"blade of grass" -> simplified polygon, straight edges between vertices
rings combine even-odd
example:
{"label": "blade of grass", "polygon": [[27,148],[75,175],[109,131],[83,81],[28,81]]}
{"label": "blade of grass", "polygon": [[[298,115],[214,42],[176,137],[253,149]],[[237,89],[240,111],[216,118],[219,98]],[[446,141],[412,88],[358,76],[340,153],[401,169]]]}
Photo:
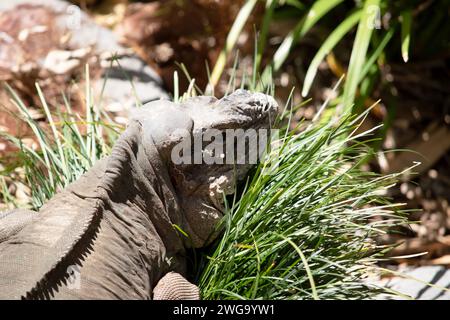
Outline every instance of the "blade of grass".
{"label": "blade of grass", "polygon": [[309,66],[305,77],[304,84],[302,91],[302,96],[306,96],[308,93],[317,72],[317,70],[321,62],[324,58],[335,46],[358,22],[361,16],[361,10],[358,10],[352,14],[345,19],[329,36],[324,42],[312,60]]}
{"label": "blade of grass", "polygon": [[412,15],[412,11],[413,10],[409,9],[401,12],[401,45],[402,59],[403,57],[404,62],[408,62],[409,58],[409,53],[410,41],[411,33]]}
{"label": "blade of grass", "polygon": [[[265,49],[267,38],[269,27],[272,20],[273,15],[275,8],[278,4],[278,0],[266,0],[266,8],[263,19],[258,39],[257,44],[257,54],[255,55],[256,59],[255,58],[254,77],[258,74],[263,54]],[[256,83],[256,81],[253,82]]]}
{"label": "blade of grass", "polygon": [[290,244],[295,250],[299,255],[305,268],[310,284],[312,293],[314,300],[319,300],[314,279],[310,268],[306,258],[301,249],[291,240],[281,235],[278,235]]}
{"label": "blade of grass", "polygon": [[176,71],[174,71],[174,97],[173,99],[175,103],[178,103],[179,99],[179,85],[178,72]]}
{"label": "blade of grass", "polygon": [[253,9],[257,2],[257,0],[248,0],[240,10],[228,34],[225,45],[221,52],[213,69],[211,76],[211,85],[216,86],[222,74],[226,64],[227,58],[229,54],[235,45],[239,36]]}
{"label": "blade of grass", "polygon": [[58,153],[59,151],[59,160],[61,161],[62,167],[63,172],[66,177],[69,175],[68,172],[67,163],[61,142],[52,116],[47,103],[45,99],[42,91],[37,82],[35,85],[38,95],[45,112],[49,124],[53,134],[54,140],[56,142]]}
{"label": "blade of grass", "polygon": [[273,59],[273,69],[276,73],[279,69],[286,59],[293,45],[310,30],[312,26],[331,10],[344,1],[342,0],[319,0],[314,2],[307,15],[300,20],[300,21],[284,40],[275,53]]}
{"label": "blade of grass", "polygon": [[375,50],[373,52],[367,60],[360,74],[360,77],[359,82],[360,82],[365,78],[369,71],[371,67],[380,56],[383,52],[383,51],[386,47],[386,46],[392,38],[395,32],[396,31],[394,27],[391,27],[386,33]]}
{"label": "blade of grass", "polygon": [[[40,127],[38,127],[32,119],[28,112],[26,107],[20,98],[14,90],[6,83],[7,92],[12,96],[12,101],[24,118],[25,122],[30,126],[37,139],[43,155],[45,163],[47,167],[51,167],[47,144],[45,134]],[[49,171],[49,179],[52,184],[54,184],[54,178],[53,174]]]}
{"label": "blade of grass", "polygon": [[358,27],[354,43],[353,44],[349,65],[347,77],[344,87],[343,100],[343,105],[348,106],[353,105],[360,77],[360,73],[363,67],[365,61],[368,48],[374,26],[373,8],[379,8],[379,4],[380,0],[367,0],[364,5],[362,15]]}

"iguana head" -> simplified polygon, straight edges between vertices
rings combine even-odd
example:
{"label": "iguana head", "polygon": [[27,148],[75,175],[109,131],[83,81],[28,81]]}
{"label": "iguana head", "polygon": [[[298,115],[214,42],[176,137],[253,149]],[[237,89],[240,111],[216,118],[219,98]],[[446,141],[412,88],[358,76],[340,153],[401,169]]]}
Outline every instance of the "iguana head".
{"label": "iguana head", "polygon": [[135,112],[132,118],[137,120],[142,124],[143,134],[152,139],[161,157],[167,164],[171,180],[179,200],[186,222],[184,227],[190,236],[193,247],[200,247],[213,239],[212,234],[223,213],[223,203],[224,195],[234,193],[235,183],[245,177],[252,165],[256,163],[270,138],[270,128],[277,114],[278,106],[274,99],[268,95],[241,90],[237,91],[219,100],[213,97],[202,96],[191,98],[179,104],[166,101],[151,102]]}

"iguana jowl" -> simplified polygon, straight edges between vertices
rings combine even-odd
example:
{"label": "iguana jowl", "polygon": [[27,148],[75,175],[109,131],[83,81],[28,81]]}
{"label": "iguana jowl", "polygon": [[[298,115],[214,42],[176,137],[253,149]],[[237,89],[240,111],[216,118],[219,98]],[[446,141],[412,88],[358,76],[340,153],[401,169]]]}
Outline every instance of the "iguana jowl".
{"label": "iguana jowl", "polygon": [[[254,129],[269,128],[277,112],[277,103],[267,95],[240,90],[220,100],[210,97],[191,98],[180,104],[164,101],[151,102],[132,114],[128,127],[115,144],[110,156],[97,162],[94,167],[49,201],[35,214],[22,210],[0,215],[0,298],[12,299],[27,298],[84,299],[150,299],[159,280],[164,277],[154,296],[188,298],[196,297],[195,287],[190,288],[187,281],[180,286],[184,289],[177,293],[171,281],[181,278],[173,273],[185,274],[185,249],[190,246],[201,247],[211,240],[215,225],[222,215],[222,191],[232,190],[234,182],[245,175],[250,166],[229,164],[175,164],[172,160],[172,151],[175,146],[190,139],[206,129]],[[75,288],[68,279],[72,265],[78,273],[79,283]],[[189,237],[183,236],[174,225],[185,231]]]}

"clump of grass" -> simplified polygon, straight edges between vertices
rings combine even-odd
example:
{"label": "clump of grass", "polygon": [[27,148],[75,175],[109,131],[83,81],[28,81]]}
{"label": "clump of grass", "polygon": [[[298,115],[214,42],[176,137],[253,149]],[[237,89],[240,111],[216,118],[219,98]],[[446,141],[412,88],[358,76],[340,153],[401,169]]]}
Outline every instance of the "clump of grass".
{"label": "clump of grass", "polygon": [[395,182],[396,175],[382,176],[361,170],[360,166],[370,154],[370,149],[360,140],[371,132],[356,135],[356,129],[363,116],[353,117],[344,115],[338,120],[313,124],[299,124],[300,133],[294,134],[288,131],[279,141],[280,147],[271,151],[258,167],[241,198],[230,204],[223,222],[224,234],[215,245],[200,276],[199,285],[205,299],[354,299],[371,298],[380,292],[378,288],[364,283],[364,279],[386,249],[377,245],[373,239],[396,225],[405,223],[405,218],[398,206],[390,203],[382,193]]}
{"label": "clump of grass", "polygon": [[38,144],[39,148],[35,149],[24,144],[21,139],[4,132],[0,132],[0,136],[12,142],[19,150],[15,156],[16,160],[14,164],[0,176],[3,186],[1,192],[5,201],[14,202],[5,185],[5,177],[12,174],[17,167],[23,168],[24,174],[21,182],[30,189],[29,205],[34,209],[38,209],[59,190],[64,188],[89,169],[97,160],[110,153],[111,147],[118,135],[119,131],[118,127],[113,124],[106,115],[94,106],[89,81],[89,75],[87,70],[86,97],[86,114],[84,118],[73,112],[70,104],[65,96],[63,96],[65,113],[59,105],[53,116],[40,88],[36,83],[36,89],[46,116],[48,128],[36,122],[31,116],[28,108],[12,88],[5,85],[13,103],[17,108],[20,117],[31,129]]}

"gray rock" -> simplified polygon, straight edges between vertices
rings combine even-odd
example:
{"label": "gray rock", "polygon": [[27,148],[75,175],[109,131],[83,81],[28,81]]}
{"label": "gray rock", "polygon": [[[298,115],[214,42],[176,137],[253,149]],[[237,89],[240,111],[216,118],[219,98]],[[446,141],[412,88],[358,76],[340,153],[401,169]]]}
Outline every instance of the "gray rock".
{"label": "gray rock", "polygon": [[[60,0],[16,0],[14,1],[0,1],[0,10],[6,10],[11,9],[20,4],[43,5],[50,7],[54,12],[58,13],[57,25],[71,34],[68,44],[72,48],[81,48],[92,47],[95,53],[101,58],[104,69],[103,78],[93,83],[95,93],[103,91],[102,104],[107,110],[122,111],[127,111],[133,106],[160,99],[168,99],[168,93],[163,89],[161,78],[142,60],[135,55],[128,49],[119,44],[112,31],[97,24],[76,5]],[[112,59],[107,59],[114,55],[118,60]]]}
{"label": "gray rock", "polygon": [[113,61],[111,66],[105,68],[104,78],[95,84],[96,91],[100,92],[103,85],[105,85],[104,92],[104,102],[105,108],[109,111],[116,111],[119,105],[125,110],[130,110],[131,107],[152,101],[162,99],[168,99],[169,97],[162,87],[162,82],[158,75],[147,65],[142,60],[135,56],[124,56],[120,58],[119,62]]}
{"label": "gray rock", "polygon": [[[424,266],[422,267],[406,269],[400,272],[405,276],[399,277],[395,277],[384,282],[383,286],[387,287],[392,290],[418,300],[450,300],[450,270],[442,266]],[[402,299],[402,296],[391,298],[393,297],[381,296],[380,299]]]}

